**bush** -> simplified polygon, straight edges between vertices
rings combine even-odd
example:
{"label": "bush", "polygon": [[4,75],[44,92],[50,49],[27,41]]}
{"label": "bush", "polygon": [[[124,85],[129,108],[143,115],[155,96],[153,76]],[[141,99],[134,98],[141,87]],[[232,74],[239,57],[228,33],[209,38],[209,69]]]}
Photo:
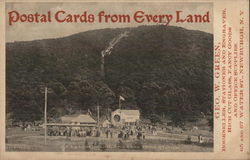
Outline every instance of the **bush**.
{"label": "bush", "polygon": [[106,144],[101,144],[100,148],[102,152],[103,151],[106,151],[107,149],[107,148]]}
{"label": "bush", "polygon": [[132,145],[133,148],[135,149],[139,149],[139,150],[143,149],[143,143],[142,145],[141,141],[135,141]]}
{"label": "bush", "polygon": [[90,149],[87,139],[85,142],[85,150],[87,151],[91,150]]}
{"label": "bush", "polygon": [[152,114],[149,118],[152,124],[153,123],[161,123],[161,120],[159,116],[155,114]]}
{"label": "bush", "polygon": [[191,138],[191,136],[188,136],[186,140],[185,139],[185,144],[191,144],[192,143]]}
{"label": "bush", "polygon": [[121,149],[126,149],[127,148],[126,144],[124,144],[120,139],[117,145],[118,148]]}

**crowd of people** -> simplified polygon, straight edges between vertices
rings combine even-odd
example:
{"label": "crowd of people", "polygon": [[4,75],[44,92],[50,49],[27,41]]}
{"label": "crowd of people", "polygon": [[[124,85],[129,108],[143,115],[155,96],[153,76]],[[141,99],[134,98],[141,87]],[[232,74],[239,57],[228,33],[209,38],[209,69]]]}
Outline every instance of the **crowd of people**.
{"label": "crowd of people", "polygon": [[51,136],[59,136],[76,137],[87,137],[85,136],[99,137],[101,134],[99,130],[98,131],[97,127],[53,127],[48,129],[48,135]]}
{"label": "crowd of people", "polygon": [[118,138],[129,139],[129,137],[133,137],[134,136],[138,139],[145,139],[146,135],[145,134],[145,130],[144,132],[141,126],[123,126],[121,127],[120,128],[120,132],[119,130]]}
{"label": "crowd of people", "polygon": [[145,139],[146,137],[146,133],[150,131],[153,135],[156,132],[156,128],[152,126],[136,125],[126,125],[128,126],[123,125],[125,126],[115,127],[99,127],[101,128],[95,127],[68,127],[66,126],[62,127],[57,126],[49,127],[48,130],[47,134],[50,136],[58,136],[77,137],[84,137],[89,136],[94,137],[98,137],[103,136],[101,137],[111,138],[128,139],[132,137],[139,139]]}
{"label": "crowd of people", "polygon": [[[159,130],[157,127],[149,124],[138,124],[140,123],[133,125],[125,125],[117,127],[110,125],[111,126],[102,127],[92,126],[94,127],[85,126],[87,127],[77,126],[48,126],[47,129],[47,135],[50,136],[57,136],[76,137],[84,137],[88,136],[95,137],[101,137],[111,138],[128,139],[133,138],[140,139],[144,139],[146,138],[146,134],[155,135],[157,134],[157,130]],[[18,125],[22,130],[27,131],[35,131],[39,130],[37,128],[43,128],[42,124],[39,123],[35,124],[27,123],[19,125]]]}

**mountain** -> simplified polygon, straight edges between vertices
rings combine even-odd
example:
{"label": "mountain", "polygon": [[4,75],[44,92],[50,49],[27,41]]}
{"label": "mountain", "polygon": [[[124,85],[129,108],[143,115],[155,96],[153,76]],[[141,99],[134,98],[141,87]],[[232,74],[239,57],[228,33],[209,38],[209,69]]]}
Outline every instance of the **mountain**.
{"label": "mountain", "polygon": [[[43,91],[45,86],[49,87],[51,91],[48,95],[48,113],[50,117],[58,117],[64,114],[69,114],[89,109],[95,114],[96,109],[96,105],[100,105],[102,115],[106,115],[112,110],[118,108],[118,100],[119,94],[126,99],[122,103],[122,108],[131,109],[140,109],[143,116],[153,115],[168,115],[174,119],[178,117],[183,120],[189,120],[199,116],[201,112],[207,115],[212,113],[213,101],[213,35],[208,33],[194,30],[189,30],[179,27],[160,25],[155,26],[141,26],[134,28],[103,29],[84,32],[61,38],[9,43],[6,44],[6,111],[11,114],[13,119],[18,120],[34,120],[43,118],[44,95]],[[123,38],[113,47],[110,55],[105,56],[105,77],[101,77],[101,52],[108,46],[112,39],[128,30],[128,36]]]}

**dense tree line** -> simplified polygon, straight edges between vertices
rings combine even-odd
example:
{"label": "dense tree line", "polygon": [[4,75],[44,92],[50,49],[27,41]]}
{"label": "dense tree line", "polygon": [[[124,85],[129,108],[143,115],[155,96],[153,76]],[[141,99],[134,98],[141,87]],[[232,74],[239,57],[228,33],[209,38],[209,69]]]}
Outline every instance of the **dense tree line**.
{"label": "dense tree line", "polygon": [[[121,95],[127,100],[122,103],[122,108],[133,109],[139,109],[144,117],[167,115],[177,124],[187,121],[194,121],[203,114],[208,115],[212,113],[213,99],[213,35],[204,32],[188,30],[179,27],[163,26],[143,26],[135,28],[110,29],[97,30],[85,32],[62,38],[10,43],[6,43],[6,107],[7,113],[11,113],[13,120],[31,120],[42,119],[43,115],[44,97],[44,86],[48,86],[53,92],[48,95],[48,115],[55,118],[65,114],[70,114],[79,112],[79,110],[90,110],[95,113],[97,104],[101,106],[101,114],[104,115],[117,108],[118,108],[118,96]],[[105,56],[105,78],[102,77],[100,71],[100,62],[101,52],[109,43],[114,37],[125,30],[129,31],[128,37],[121,40],[113,49],[111,55]]]}

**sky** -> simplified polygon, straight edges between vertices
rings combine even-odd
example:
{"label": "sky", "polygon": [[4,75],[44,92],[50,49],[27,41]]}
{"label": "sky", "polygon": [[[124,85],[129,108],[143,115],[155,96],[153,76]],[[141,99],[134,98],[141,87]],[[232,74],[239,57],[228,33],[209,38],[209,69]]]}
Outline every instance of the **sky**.
{"label": "sky", "polygon": [[104,11],[107,14],[128,14],[132,17],[135,12],[141,10],[145,12],[145,14],[152,14],[156,15],[161,14],[171,14],[176,15],[176,11],[182,11],[183,16],[190,14],[204,14],[209,11],[210,23],[175,23],[174,18],[170,25],[173,26],[178,26],[183,27],[188,29],[204,31],[204,32],[213,33],[213,3],[183,3],[151,2],[139,2],[141,3],[133,2],[76,2],[58,3],[44,2],[40,3],[28,2],[24,3],[16,2],[12,2],[6,4],[6,42],[23,41],[28,41],[40,39],[56,38],[68,36],[73,34],[90,30],[100,29],[105,28],[111,28],[134,27],[142,25],[156,25],[153,23],[137,23],[133,21],[130,23],[99,23],[96,21],[93,23],[60,23],[53,21],[50,23],[22,23],[18,22],[13,24],[14,25],[9,25],[9,12],[14,11],[14,10],[21,14],[33,14],[37,13],[41,14],[45,14],[49,11],[51,11],[53,17],[56,12],[60,10],[66,11],[66,13],[75,14],[82,14],[85,10],[88,13],[94,14],[96,16],[100,11]]}

